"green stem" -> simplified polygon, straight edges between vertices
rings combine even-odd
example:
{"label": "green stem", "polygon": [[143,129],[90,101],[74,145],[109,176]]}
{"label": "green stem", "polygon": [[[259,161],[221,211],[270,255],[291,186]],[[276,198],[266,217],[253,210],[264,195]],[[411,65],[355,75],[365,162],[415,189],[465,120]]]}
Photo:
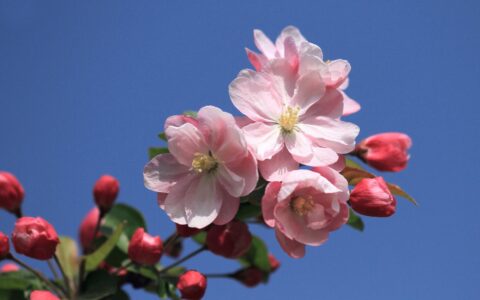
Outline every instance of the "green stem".
{"label": "green stem", "polygon": [[208,249],[207,248],[206,246],[203,246],[198,249],[194,251],[188,255],[168,266],[162,269],[161,269],[159,274],[163,274],[167,272],[169,270],[177,266],[191,258],[204,251]]}
{"label": "green stem", "polygon": [[59,260],[57,255],[55,253],[54,258],[54,259],[62,275],[65,287],[69,294],[72,299],[74,294],[70,285],[69,279],[68,278]]}

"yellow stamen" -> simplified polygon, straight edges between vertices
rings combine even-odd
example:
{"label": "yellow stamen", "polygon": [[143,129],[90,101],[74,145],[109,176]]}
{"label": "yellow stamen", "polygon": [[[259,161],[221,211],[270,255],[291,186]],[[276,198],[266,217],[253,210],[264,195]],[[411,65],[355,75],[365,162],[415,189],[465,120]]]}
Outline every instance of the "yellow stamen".
{"label": "yellow stamen", "polygon": [[294,129],[298,121],[298,117],[299,109],[298,107],[293,108],[291,107],[287,107],[283,112],[278,122],[281,127],[283,133],[291,133]]}
{"label": "yellow stamen", "polygon": [[290,202],[291,209],[298,215],[303,216],[309,213],[314,207],[314,202],[311,196],[299,196],[295,198]]}
{"label": "yellow stamen", "polygon": [[217,160],[216,162],[215,158],[208,154],[198,153],[197,152],[194,156],[192,163],[192,167],[195,172],[198,173],[206,172],[210,172],[216,169],[217,165]]}

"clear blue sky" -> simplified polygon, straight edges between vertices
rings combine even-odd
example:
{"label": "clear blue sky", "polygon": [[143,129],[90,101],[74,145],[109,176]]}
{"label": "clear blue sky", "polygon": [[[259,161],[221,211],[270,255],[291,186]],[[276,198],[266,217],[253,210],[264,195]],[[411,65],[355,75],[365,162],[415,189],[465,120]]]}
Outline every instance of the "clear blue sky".
{"label": "clear blue sky", "polygon": [[[405,187],[421,204],[416,208],[400,198],[397,214],[390,219],[365,219],[367,229],[361,234],[346,227],[333,234],[325,246],[309,249],[305,259],[295,261],[283,254],[270,231],[255,228],[266,240],[283,264],[268,284],[251,290],[226,280],[210,280],[206,299],[480,299],[480,237],[478,187],[478,157],[480,121],[478,92],[480,73],[480,5],[478,1],[281,1],[180,1],[41,1],[0,1],[0,168],[15,173],[23,183],[27,193],[24,210],[27,214],[43,216],[53,224],[61,234],[76,235],[78,224],[92,206],[91,187],[99,175],[109,172],[121,181],[120,201],[135,205],[145,213],[151,231],[164,237],[171,233],[173,226],[156,204],[154,195],[143,187],[142,169],[147,160],[147,147],[160,144],[156,137],[168,115],[211,104],[235,113],[226,87],[240,70],[249,66],[243,47],[253,48],[252,30],[259,27],[274,38],[285,25],[297,25],[307,38],[321,46],[327,58],[346,58],[352,65],[350,95],[363,105],[362,111],[348,119],[361,126],[360,138],[382,131],[403,131],[411,135],[414,141],[409,168],[401,174],[385,174],[386,178]],[[189,266],[208,272],[234,269],[237,264],[206,254],[190,262]],[[0,230],[10,232],[15,219],[0,211]],[[135,292],[133,299],[154,299]]]}

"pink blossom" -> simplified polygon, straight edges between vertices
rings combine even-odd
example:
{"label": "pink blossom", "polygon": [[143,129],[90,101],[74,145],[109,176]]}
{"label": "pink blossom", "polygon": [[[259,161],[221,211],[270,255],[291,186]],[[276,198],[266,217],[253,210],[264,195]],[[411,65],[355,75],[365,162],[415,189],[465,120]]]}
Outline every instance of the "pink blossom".
{"label": "pink blossom", "polygon": [[286,62],[289,67],[288,71],[294,79],[302,75],[312,71],[318,73],[322,78],[327,88],[332,88],[337,89],[342,94],[344,101],[343,115],[348,115],[360,110],[360,105],[342,91],[348,87],[348,77],[351,67],[348,61],[340,59],[323,61],[323,53],[320,47],[306,40],[297,28],[292,26],[284,28],[274,43],[260,30],[254,30],[254,40],[255,44],[261,53],[256,53],[246,48],[248,58],[257,71],[261,71],[270,72],[272,65],[278,63],[278,59]]}
{"label": "pink blossom", "polygon": [[275,229],[276,236],[283,250],[290,256],[296,258],[304,257],[305,251],[305,245],[318,246],[326,242],[330,232],[335,230],[347,222],[349,214],[347,202],[349,194],[347,181],[340,173],[328,167],[316,168],[316,172],[308,170],[297,170],[288,173],[281,182],[272,182],[268,184],[262,202],[262,210],[265,223]]}
{"label": "pink blossom", "polygon": [[145,167],[144,172],[145,187],[158,193],[158,202],[161,207],[175,223],[196,228],[203,228],[212,223],[223,225],[232,220],[238,210],[240,197],[248,194],[255,188],[258,178],[257,163],[232,115],[212,106],[206,106],[199,110],[197,118],[182,118],[175,116],[168,118],[165,125],[165,131],[168,142],[169,154],[161,154],[152,159]]}
{"label": "pink blossom", "polygon": [[343,106],[341,93],[334,89],[327,89],[322,78],[315,72],[310,72],[301,76],[294,82],[289,80],[285,63],[281,61],[269,73],[244,70],[230,85],[230,94],[233,104],[253,122],[242,128],[246,139],[259,161],[260,172],[264,178],[270,181],[278,181],[289,171],[297,169],[300,164],[311,166],[325,166],[335,163],[338,159],[338,154],[350,153],[354,148],[359,129],[356,125],[339,120]]}

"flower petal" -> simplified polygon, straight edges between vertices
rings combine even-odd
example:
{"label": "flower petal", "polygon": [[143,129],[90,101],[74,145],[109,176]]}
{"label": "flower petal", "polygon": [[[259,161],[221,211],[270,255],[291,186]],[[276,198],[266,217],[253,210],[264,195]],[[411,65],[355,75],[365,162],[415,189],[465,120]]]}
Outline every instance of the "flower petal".
{"label": "flower petal", "polygon": [[267,60],[265,56],[261,54],[256,53],[251,50],[247,48],[245,48],[247,55],[248,58],[250,62],[254,67],[257,70],[255,71],[260,71],[264,68],[262,67],[267,64]]}
{"label": "flower petal", "polygon": [[347,95],[343,92],[341,92],[343,96],[344,101],[343,104],[343,111],[342,115],[345,116],[350,115],[359,111],[361,108],[360,104],[356,101],[352,99]]}
{"label": "flower petal", "polygon": [[294,240],[290,239],[287,237],[277,229],[275,231],[275,235],[279,243],[282,248],[290,257],[295,258],[300,258],[304,257],[305,253],[305,245],[302,244]]}
{"label": "flower petal", "polygon": [[329,117],[335,119],[340,118],[344,109],[344,100],[342,92],[332,88],[327,88],[322,98],[317,101],[301,116],[300,121],[306,119],[313,118],[318,116],[322,116]]}
{"label": "flower petal", "polygon": [[290,134],[285,136],[285,144],[289,152],[298,163],[304,164],[310,166],[326,166],[334,163],[338,160],[338,156],[332,149],[317,146],[311,138],[307,136],[302,132],[295,132],[294,134]]}
{"label": "flower petal", "polygon": [[208,149],[203,136],[199,129],[191,123],[185,123],[179,127],[171,126],[167,127],[165,131],[168,141],[168,145],[169,151],[176,159],[180,163],[186,166],[191,166],[195,153],[208,153]]}
{"label": "flower petal", "polygon": [[284,144],[283,139],[281,132],[280,127],[276,125],[268,125],[260,122],[256,122],[248,125],[242,128],[245,134],[245,137],[249,146],[252,148],[255,155],[258,160],[263,160],[272,158],[275,154],[282,150]]}
{"label": "flower petal", "polygon": [[277,202],[277,196],[279,189],[280,191],[281,183],[279,182],[272,182],[267,185],[261,204],[263,218],[266,224],[271,227],[275,227],[274,209]]}
{"label": "flower petal", "polygon": [[221,196],[222,200],[222,205],[219,213],[217,217],[214,221],[214,224],[219,225],[223,225],[228,223],[233,220],[238,211],[240,203],[240,199],[238,197],[234,197],[227,193],[223,188],[219,187],[220,188],[216,191],[224,196]]}
{"label": "flower petal", "polygon": [[223,188],[225,188],[231,196],[236,197],[240,197],[243,193],[245,186],[245,179],[231,171],[226,167],[224,165],[220,164],[217,168],[215,176]]}
{"label": "flower petal", "polygon": [[260,172],[265,180],[270,181],[280,181],[284,175],[291,171],[298,169],[299,165],[285,147],[281,151],[276,154],[270,159],[263,160],[258,162]]}
{"label": "flower petal", "polygon": [[273,43],[261,30],[255,29],[254,32],[254,42],[256,46],[267,58],[271,59],[275,57],[277,51],[275,46]]}
{"label": "flower petal", "polygon": [[167,196],[163,203],[165,211],[171,220],[176,223],[183,225],[187,224],[187,220],[185,210],[185,199],[187,198],[188,190],[191,185],[199,180],[199,175],[190,174],[183,178],[176,184],[172,187],[170,192]]}
{"label": "flower petal", "polygon": [[285,27],[277,38],[275,43],[276,47],[276,48],[280,54],[285,56],[286,49],[284,49],[285,41],[285,40],[290,39],[294,42],[294,45],[299,46],[304,42],[306,41],[306,40],[301,33],[298,28],[297,28],[293,26],[288,26],[286,27]]}
{"label": "flower petal", "polygon": [[244,196],[249,194],[254,190],[257,184],[259,176],[258,173],[257,161],[252,153],[248,150],[248,155],[241,159],[235,160],[237,161],[232,161],[225,165],[230,171],[236,174],[244,179],[244,187],[240,195],[240,196]]}
{"label": "flower petal", "polygon": [[291,101],[291,106],[295,107],[296,106],[300,107],[302,113],[306,112],[308,108],[312,106],[315,102],[322,98],[325,93],[325,86],[319,74],[314,72],[310,72],[303,75],[296,81],[296,85],[295,90],[293,97]]}
{"label": "flower petal", "polygon": [[189,171],[188,167],[178,163],[174,156],[170,154],[161,154],[154,157],[150,162],[145,165],[143,175],[144,173],[144,183],[146,188],[153,191],[157,192],[168,193],[173,185],[187,174]]}

